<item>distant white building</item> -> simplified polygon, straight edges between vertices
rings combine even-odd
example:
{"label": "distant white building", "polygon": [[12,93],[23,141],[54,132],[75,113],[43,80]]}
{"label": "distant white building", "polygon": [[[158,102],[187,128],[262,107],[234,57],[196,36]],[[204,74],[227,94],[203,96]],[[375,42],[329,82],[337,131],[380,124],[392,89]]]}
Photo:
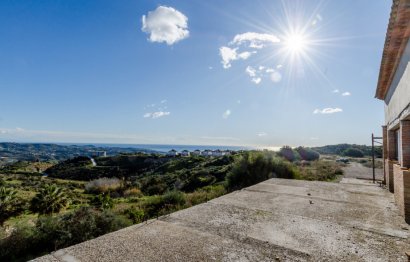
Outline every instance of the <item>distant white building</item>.
{"label": "distant white building", "polygon": [[212,151],[208,149],[207,149],[201,152],[202,157],[203,156],[211,156],[212,155]]}
{"label": "distant white building", "polygon": [[193,150],[192,155],[196,155],[197,156],[201,155],[201,151],[198,149],[194,151]]}
{"label": "distant white building", "polygon": [[168,151],[167,156],[178,156],[178,152],[176,150],[172,149],[173,150]]}
{"label": "distant white building", "polygon": [[218,149],[219,150],[216,150],[212,151],[212,156],[216,156],[217,157],[225,155],[224,154],[224,152]]}
{"label": "distant white building", "polygon": [[190,156],[190,152],[187,150],[183,150],[181,153],[182,156]]}

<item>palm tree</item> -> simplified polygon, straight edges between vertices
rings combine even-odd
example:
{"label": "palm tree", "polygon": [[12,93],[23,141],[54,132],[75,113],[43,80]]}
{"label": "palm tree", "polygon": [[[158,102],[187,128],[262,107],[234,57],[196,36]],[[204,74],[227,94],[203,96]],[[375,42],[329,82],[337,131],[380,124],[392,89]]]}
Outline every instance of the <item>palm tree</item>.
{"label": "palm tree", "polygon": [[3,226],[5,221],[9,218],[17,215],[22,211],[21,208],[21,203],[18,197],[17,198],[17,193],[15,190],[4,187],[0,187],[0,226]]}
{"label": "palm tree", "polygon": [[57,213],[61,210],[69,206],[69,200],[65,192],[60,188],[54,185],[46,185],[42,188],[41,188],[34,198],[32,199],[31,204],[31,210],[40,214],[50,214]]}

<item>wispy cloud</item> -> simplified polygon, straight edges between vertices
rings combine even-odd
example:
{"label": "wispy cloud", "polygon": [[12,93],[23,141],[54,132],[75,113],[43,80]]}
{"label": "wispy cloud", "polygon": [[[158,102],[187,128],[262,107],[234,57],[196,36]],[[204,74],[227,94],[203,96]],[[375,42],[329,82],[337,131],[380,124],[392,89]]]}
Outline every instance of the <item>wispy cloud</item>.
{"label": "wispy cloud", "polygon": [[349,96],[352,94],[349,92],[345,92],[340,95],[344,96]]}
{"label": "wispy cloud", "polygon": [[255,68],[251,66],[247,66],[246,70],[245,68],[245,72],[250,78],[251,76],[251,81],[256,84],[257,84],[261,83],[262,79],[262,78],[267,77],[272,81],[276,83],[281,81],[282,77],[282,76],[279,71],[275,70],[275,69],[264,66],[260,66],[256,68]]}
{"label": "wispy cloud", "polygon": [[248,47],[253,48],[260,49],[264,47],[267,43],[276,43],[280,42],[280,39],[274,35],[270,34],[251,32],[247,32],[245,33],[236,35],[230,44],[237,45],[244,44],[248,44]]}
{"label": "wispy cloud", "polygon": [[251,32],[245,32],[247,33],[239,34],[235,35],[232,41],[225,46],[220,47],[219,52],[222,59],[221,63],[225,69],[230,68],[231,66],[231,62],[240,59],[245,60],[249,58],[253,54],[258,53],[255,50],[251,52],[247,51],[242,52],[238,50],[243,47],[245,48],[260,49],[264,47],[268,44],[276,43],[280,42],[280,39],[274,35],[270,34]]}
{"label": "wispy cloud", "polygon": [[259,77],[254,77],[256,78],[253,78],[250,80],[256,84],[259,84],[260,83],[262,79]]}
{"label": "wispy cloud", "polygon": [[240,53],[236,52],[238,48],[232,48],[224,46],[223,45],[220,49],[220,55],[222,59],[221,63],[222,63],[224,68],[227,69],[231,67],[231,62],[239,59],[244,60],[248,59],[251,55],[252,53],[247,51]]}
{"label": "wispy cloud", "polygon": [[166,116],[170,115],[170,112],[158,111],[159,112],[154,112],[146,113],[142,116],[145,118],[148,118],[155,119]]}
{"label": "wispy cloud", "polygon": [[252,68],[254,67],[248,66],[247,67],[245,71],[250,77],[255,77],[256,75],[256,69]]}
{"label": "wispy cloud", "polygon": [[331,92],[335,93],[339,93],[339,90],[337,89],[335,89]]}
{"label": "wispy cloud", "polygon": [[340,108],[326,108],[322,109],[315,109],[313,112],[313,114],[331,114],[340,112],[344,111]]}
{"label": "wispy cloud", "polygon": [[222,118],[226,119],[229,118],[230,114],[231,116],[231,111],[232,110],[228,109],[222,114]]}
{"label": "wispy cloud", "polygon": [[257,133],[257,135],[258,137],[262,137],[267,136],[267,133],[265,132],[261,132]]}
{"label": "wispy cloud", "polygon": [[149,41],[154,42],[164,42],[171,45],[189,36],[188,24],[188,18],[184,14],[177,10],[171,7],[164,6],[160,6],[153,11],[148,12],[148,14],[142,16],[142,31],[149,34]]}

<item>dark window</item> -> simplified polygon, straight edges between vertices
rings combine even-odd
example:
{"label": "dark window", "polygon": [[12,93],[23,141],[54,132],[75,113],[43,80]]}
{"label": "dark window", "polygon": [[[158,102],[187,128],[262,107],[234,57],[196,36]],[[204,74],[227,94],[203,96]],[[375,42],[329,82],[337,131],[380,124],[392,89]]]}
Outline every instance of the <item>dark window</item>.
{"label": "dark window", "polygon": [[395,154],[394,159],[400,162],[401,160],[400,161],[401,151],[401,146],[400,129],[396,129],[398,130],[395,130],[395,140],[394,138],[395,146]]}

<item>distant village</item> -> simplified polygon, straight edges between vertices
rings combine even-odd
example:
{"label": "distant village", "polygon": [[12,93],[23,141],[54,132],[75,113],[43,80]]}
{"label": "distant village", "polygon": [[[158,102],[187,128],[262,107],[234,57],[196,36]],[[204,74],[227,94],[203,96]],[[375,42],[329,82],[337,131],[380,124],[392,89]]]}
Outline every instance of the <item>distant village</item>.
{"label": "distant village", "polygon": [[180,152],[177,151],[173,149],[169,151],[168,150],[167,156],[175,156],[173,157],[180,156],[186,157],[191,156],[196,156],[217,157],[221,156],[230,155],[234,153],[234,151],[226,150],[209,150],[207,149],[202,151],[198,149],[193,151],[184,150]]}

